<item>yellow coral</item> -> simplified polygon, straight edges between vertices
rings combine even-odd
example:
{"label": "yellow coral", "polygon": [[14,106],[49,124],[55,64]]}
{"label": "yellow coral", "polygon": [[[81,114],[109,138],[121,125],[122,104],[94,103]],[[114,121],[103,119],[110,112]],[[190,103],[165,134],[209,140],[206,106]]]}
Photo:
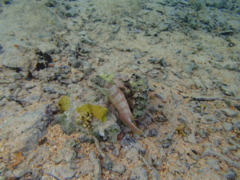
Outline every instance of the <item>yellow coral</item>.
{"label": "yellow coral", "polygon": [[58,102],[59,107],[62,112],[67,111],[70,107],[71,101],[70,103],[70,98],[67,96],[63,96],[63,98],[62,96]]}
{"label": "yellow coral", "polygon": [[92,117],[92,113],[91,115],[88,111],[87,113],[81,113],[79,117],[77,117],[76,122],[82,124],[82,126],[87,128],[91,128]]}
{"label": "yellow coral", "polygon": [[89,113],[93,115],[96,118],[102,121],[103,122],[104,122],[108,119],[107,118],[108,109],[104,107],[98,105],[84,104],[86,105],[82,105],[82,106],[77,108],[76,110],[80,115],[83,114]]}

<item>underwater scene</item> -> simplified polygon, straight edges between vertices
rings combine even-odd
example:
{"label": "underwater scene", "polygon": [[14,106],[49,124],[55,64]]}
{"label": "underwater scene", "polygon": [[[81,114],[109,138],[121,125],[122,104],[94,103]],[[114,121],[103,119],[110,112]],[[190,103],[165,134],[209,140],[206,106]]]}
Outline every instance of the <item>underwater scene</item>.
{"label": "underwater scene", "polygon": [[163,180],[240,180],[240,0],[0,0],[0,180]]}

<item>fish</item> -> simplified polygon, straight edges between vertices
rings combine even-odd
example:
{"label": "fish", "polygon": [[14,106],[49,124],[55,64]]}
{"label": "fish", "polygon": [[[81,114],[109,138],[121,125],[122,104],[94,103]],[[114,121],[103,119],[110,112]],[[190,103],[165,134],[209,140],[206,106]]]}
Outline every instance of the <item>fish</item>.
{"label": "fish", "polygon": [[123,93],[117,86],[110,82],[106,81],[105,84],[104,88],[106,89],[106,93],[110,102],[118,112],[120,118],[124,123],[126,125],[135,133],[140,135],[143,134],[143,131],[135,126],[132,121],[134,118],[131,111],[127,101]]}

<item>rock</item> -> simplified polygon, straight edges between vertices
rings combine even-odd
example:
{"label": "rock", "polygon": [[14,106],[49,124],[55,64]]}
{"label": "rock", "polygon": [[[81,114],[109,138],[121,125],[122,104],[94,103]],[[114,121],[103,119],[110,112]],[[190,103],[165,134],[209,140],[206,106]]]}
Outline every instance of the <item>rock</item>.
{"label": "rock", "polygon": [[70,138],[66,140],[64,144],[65,146],[66,147],[74,150],[75,151],[80,149],[81,147],[79,142],[77,141],[79,140],[76,140],[72,138],[73,139]]}
{"label": "rock", "polygon": [[94,180],[100,180],[101,178],[101,171],[102,173],[100,161],[96,156],[95,152],[93,151],[92,151],[89,156],[90,156],[90,159],[92,163],[94,166]]}
{"label": "rock", "polygon": [[44,4],[45,6],[50,7],[56,7],[58,3],[56,2],[58,1],[52,0],[47,0]]}
{"label": "rock", "polygon": [[117,138],[121,131],[119,125],[118,127],[116,116],[111,113],[110,113],[106,122],[96,121],[92,123],[93,130],[93,134],[97,137],[105,141],[111,142],[113,143],[117,142]]}
{"label": "rock", "polygon": [[120,153],[119,148],[115,147],[112,153],[115,157],[118,157]]}
{"label": "rock", "polygon": [[159,23],[159,25],[158,30],[161,31],[168,31],[170,27],[170,24],[166,23]]}
{"label": "rock", "polygon": [[240,122],[235,122],[233,125],[234,130],[236,131],[240,131]]}
{"label": "rock", "polygon": [[26,167],[21,167],[14,170],[13,173],[17,178],[21,178],[22,177],[27,173],[30,171],[29,167],[25,166]]}
{"label": "rock", "polygon": [[223,68],[227,70],[232,71],[240,72],[240,69],[238,65],[234,64],[233,65],[227,64],[229,65],[225,65]]}
{"label": "rock", "polygon": [[227,2],[224,0],[206,0],[206,5],[209,6],[219,8],[226,8],[227,6]]}
{"label": "rock", "polygon": [[112,170],[113,166],[113,162],[110,158],[106,157],[106,159],[105,157],[102,163],[101,162],[101,167],[108,170]]}
{"label": "rock", "polygon": [[49,84],[47,86],[46,84],[43,88],[44,92],[46,92],[50,94],[53,94],[66,95],[67,93],[62,86],[55,84],[57,85],[51,84],[53,85]]}
{"label": "rock", "polygon": [[240,110],[240,104],[235,104],[234,106],[239,112]]}
{"label": "rock", "polygon": [[72,9],[68,10],[65,14],[66,17],[75,17],[79,14],[77,10],[75,9]]}
{"label": "rock", "polygon": [[215,54],[213,55],[215,59],[215,60],[219,62],[223,62],[224,60],[224,56],[221,54]]}
{"label": "rock", "polygon": [[[205,116],[205,119],[203,119],[203,123],[209,124],[213,124],[218,123],[221,119],[221,121],[225,119],[223,118],[225,117],[222,113],[221,112],[222,116],[218,115],[220,116],[216,115],[216,117],[213,115],[209,115]],[[222,117],[223,115],[224,117]]]}
{"label": "rock", "polygon": [[130,177],[130,180],[148,180],[148,177],[146,169],[142,167],[136,167],[136,168],[132,170]]}
{"label": "rock", "polygon": [[41,177],[41,180],[52,180],[52,177],[47,175],[45,175]]}
{"label": "rock", "polygon": [[135,161],[137,161],[139,157],[138,150],[136,148],[132,147],[129,149],[128,149],[125,155],[126,158],[134,162]]}
{"label": "rock", "polygon": [[223,143],[219,140],[220,139],[216,140],[215,139],[214,144],[215,146],[219,146]]}
{"label": "rock", "polygon": [[128,134],[126,134],[123,138],[120,143],[122,147],[133,145],[135,142],[136,144],[136,140]]}
{"label": "rock", "polygon": [[162,141],[162,147],[164,148],[168,148],[171,144],[172,146],[172,139],[171,138],[167,138],[163,140]]}
{"label": "rock", "polygon": [[166,102],[166,96],[161,93],[155,93],[154,95],[163,102]]}
{"label": "rock", "polygon": [[189,157],[196,161],[197,161],[201,158],[200,157],[197,151],[193,150],[191,150],[190,154],[189,152]]}
{"label": "rock", "polygon": [[83,158],[82,157],[81,162],[82,162],[80,167],[78,167],[78,169],[81,175],[85,175],[92,174],[93,170],[94,172],[94,167],[92,163],[92,160]]}
{"label": "rock", "polygon": [[55,163],[58,164],[64,161],[68,162],[69,164],[74,158],[75,160],[76,154],[76,152],[72,150],[65,148],[63,149],[62,149],[57,153],[57,157],[55,158],[54,159]]}
{"label": "rock", "polygon": [[[6,40],[13,36],[15,37],[10,39],[22,41],[23,40],[27,40],[29,44],[34,43],[35,39],[39,39],[43,38],[50,37],[57,32],[63,30],[64,26],[63,23],[57,14],[52,12],[49,8],[45,6],[43,1],[32,1],[24,0],[20,3],[14,3],[10,6],[4,9],[3,13],[1,14],[0,21],[1,33],[3,33],[5,37],[1,38],[2,40]],[[19,43],[13,42],[9,42],[12,44],[17,44]],[[8,22],[10,18],[11,22]],[[25,38],[28,37],[28,40]]]}
{"label": "rock", "polygon": [[41,52],[44,54],[47,53],[53,53],[56,48],[57,48],[53,43],[47,42],[40,42],[37,46],[37,47],[40,51]]}
{"label": "rock", "polygon": [[80,39],[81,37],[81,42],[84,43],[91,45],[96,45],[96,42],[95,42],[89,37],[85,31],[83,31],[79,33]]}
{"label": "rock", "polygon": [[209,160],[208,158],[207,164],[213,169],[217,171],[220,171],[221,169],[219,165],[219,160],[214,159],[210,158]]}
{"label": "rock", "polygon": [[160,175],[159,171],[154,168],[153,168],[150,173],[150,179],[153,180],[160,180],[161,178],[160,179]]}
{"label": "rock", "polygon": [[123,83],[126,88],[123,92],[129,103],[130,108],[131,110],[132,108],[132,113],[133,117],[137,119],[142,117],[145,115],[145,111],[148,104],[148,81],[146,77],[135,74],[132,74],[131,78]]}
{"label": "rock", "polygon": [[94,141],[92,137],[88,135],[84,134],[85,135],[82,135],[78,138],[81,144],[82,143],[94,143]]}
{"label": "rock", "polygon": [[185,138],[184,139],[185,141],[195,144],[197,143],[196,138],[194,134],[191,134],[189,135]]}
{"label": "rock", "polygon": [[223,127],[226,131],[231,131],[233,128],[232,124],[228,123],[229,122],[224,122]]}
{"label": "rock", "polygon": [[3,0],[3,3],[8,5],[12,3],[12,0]]}
{"label": "rock", "polygon": [[91,64],[87,61],[82,61],[81,64],[82,64],[80,69],[85,73],[91,73],[93,69]]}
{"label": "rock", "polygon": [[159,63],[162,67],[166,67],[169,66],[169,65],[165,59],[166,58],[161,58],[159,62]]}
{"label": "rock", "polygon": [[59,124],[60,124],[61,127],[64,133],[67,133],[65,134],[69,135],[73,133],[78,131],[78,127],[74,119],[73,118],[72,114],[67,114],[69,115],[63,114],[58,114],[60,115],[56,115],[55,118],[55,122]]}
{"label": "rock", "polygon": [[69,57],[68,60],[69,67],[70,66],[74,68],[78,68],[82,66],[82,61],[78,58],[73,57]]}
{"label": "rock", "polygon": [[223,114],[229,117],[237,117],[238,116],[238,112],[230,109],[225,108],[227,109],[223,109],[221,110]]}
{"label": "rock", "polygon": [[159,168],[163,165],[163,162],[154,154],[149,154],[149,162],[151,162],[151,163],[154,167]]}
{"label": "rock", "polygon": [[68,165],[64,164],[60,164],[56,166],[51,166],[44,170],[44,174],[45,173],[54,177],[58,179],[69,179],[73,178],[76,173],[76,171],[69,168]]}
{"label": "rock", "polygon": [[149,138],[150,137],[154,137],[158,135],[158,130],[155,128],[151,129],[150,129],[148,133]]}
{"label": "rock", "polygon": [[232,169],[231,169],[223,176],[228,180],[234,180],[238,177],[237,176],[236,172]]}
{"label": "rock", "polygon": [[27,150],[34,148],[37,145],[38,141],[43,135],[46,130],[49,123],[48,119],[43,119],[43,115],[45,112],[45,106],[39,106],[37,110],[32,110],[18,116],[18,118],[11,116],[5,119],[5,121],[0,125],[1,133],[1,138],[3,139],[7,139],[5,146],[9,148],[14,152],[16,151]]}
{"label": "rock", "polygon": [[120,164],[114,164],[114,165],[111,170],[113,172],[115,172],[119,174],[123,174],[126,170],[126,167],[124,165]]}
{"label": "rock", "polygon": [[198,65],[193,61],[194,62],[191,62],[184,67],[184,71],[189,74],[191,74],[196,70],[198,69]]}
{"label": "rock", "polygon": [[187,122],[186,118],[181,117],[177,119],[181,124],[186,124]]}
{"label": "rock", "polygon": [[4,53],[4,49],[2,45],[0,43],[0,54],[3,54]]}
{"label": "rock", "polygon": [[198,135],[202,138],[204,139],[208,137],[209,135],[209,134],[205,129],[201,129],[198,131]]}
{"label": "rock", "polygon": [[160,60],[161,59],[154,57],[152,57],[147,60],[152,64],[158,64]]}
{"label": "rock", "polygon": [[196,88],[198,89],[202,88],[203,90],[205,87],[204,82],[203,82],[199,79],[201,78],[193,77],[193,81],[194,83]]}
{"label": "rock", "polygon": [[24,88],[28,90],[31,89],[35,88],[37,85],[37,83],[33,82],[27,82],[24,84]]}
{"label": "rock", "polygon": [[136,142],[138,143],[136,143],[133,145],[136,150],[137,148],[138,154],[140,154],[142,156],[144,156],[146,154],[146,150],[144,146],[140,143]]}
{"label": "rock", "polygon": [[235,89],[232,85],[232,87],[230,87],[226,85],[222,85],[220,88],[223,94],[229,96],[235,96],[237,94]]}
{"label": "rock", "polygon": [[31,62],[28,55],[23,52],[19,51],[20,50],[12,45],[9,45],[9,47],[6,47],[7,51],[3,53],[0,57],[0,61],[5,67],[19,71],[26,71],[30,68]]}
{"label": "rock", "polygon": [[191,3],[191,7],[195,10],[198,11],[204,7],[205,7],[205,1],[201,0],[197,0],[195,1],[193,2],[195,3]]}
{"label": "rock", "polygon": [[161,58],[161,59],[154,57],[152,57],[147,60],[152,64],[159,64],[163,67],[165,67],[169,66],[169,65],[165,59],[166,58]]}
{"label": "rock", "polygon": [[[30,153],[26,158],[26,162],[31,162],[31,166],[41,166],[45,164],[49,163],[49,159],[51,159],[52,153],[51,154],[50,149],[44,146],[41,146],[39,147],[35,150]],[[20,164],[24,167],[25,164]]]}

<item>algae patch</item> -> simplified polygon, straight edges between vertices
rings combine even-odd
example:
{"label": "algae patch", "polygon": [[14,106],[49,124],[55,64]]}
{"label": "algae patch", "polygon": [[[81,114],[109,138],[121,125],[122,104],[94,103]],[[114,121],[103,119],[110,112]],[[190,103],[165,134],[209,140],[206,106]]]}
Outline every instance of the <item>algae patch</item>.
{"label": "algae patch", "polygon": [[107,118],[108,109],[104,107],[97,105],[86,104],[82,105],[83,106],[77,108],[76,111],[81,115],[87,114],[91,114],[96,118],[102,121],[102,122],[106,122]]}
{"label": "algae patch", "polygon": [[69,97],[67,96],[63,96],[63,98],[62,96],[58,102],[58,105],[62,113],[63,112],[68,111],[69,107],[70,109],[71,102]]}

